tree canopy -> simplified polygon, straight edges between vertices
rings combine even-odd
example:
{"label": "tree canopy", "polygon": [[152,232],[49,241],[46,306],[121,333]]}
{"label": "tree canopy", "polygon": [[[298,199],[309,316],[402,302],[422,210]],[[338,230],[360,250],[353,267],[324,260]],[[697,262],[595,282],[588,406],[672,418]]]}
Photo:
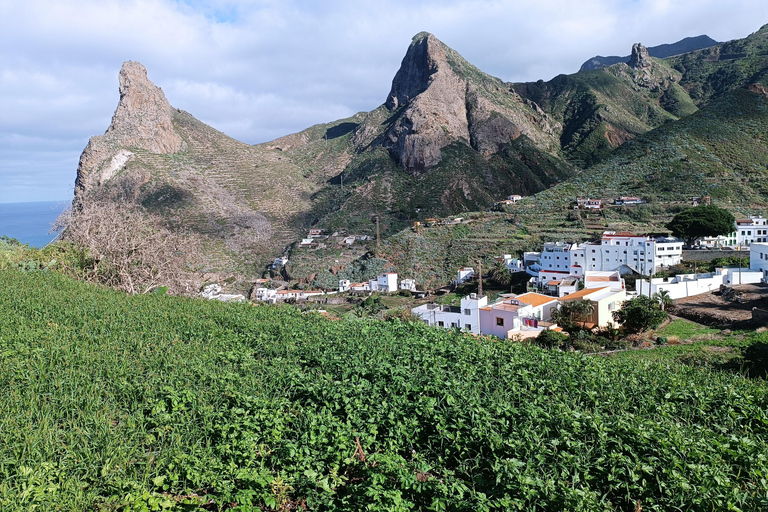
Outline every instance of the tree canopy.
{"label": "tree canopy", "polygon": [[655,328],[659,326],[668,316],[666,312],[662,310],[660,304],[656,299],[641,295],[625,301],[620,310],[613,312],[612,316],[616,322],[620,323],[628,333],[636,333]]}
{"label": "tree canopy", "polygon": [[675,216],[667,225],[674,236],[679,237],[686,240],[686,244],[691,247],[695,239],[700,237],[725,235],[735,230],[735,217],[728,211],[713,205],[702,205],[685,210]]}

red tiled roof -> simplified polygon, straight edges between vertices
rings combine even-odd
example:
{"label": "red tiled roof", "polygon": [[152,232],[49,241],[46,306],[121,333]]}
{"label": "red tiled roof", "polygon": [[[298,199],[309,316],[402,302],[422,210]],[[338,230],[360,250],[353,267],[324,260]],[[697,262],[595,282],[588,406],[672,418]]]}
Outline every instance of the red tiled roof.
{"label": "red tiled roof", "polygon": [[572,294],[567,295],[559,298],[560,301],[569,301],[577,299],[582,299],[587,296],[602,290],[608,289],[610,287],[602,287],[598,288],[586,288],[578,291]]}
{"label": "red tiled roof", "polygon": [[526,304],[529,304],[535,307],[537,307],[555,300],[557,298],[531,292],[516,296],[515,299]]}

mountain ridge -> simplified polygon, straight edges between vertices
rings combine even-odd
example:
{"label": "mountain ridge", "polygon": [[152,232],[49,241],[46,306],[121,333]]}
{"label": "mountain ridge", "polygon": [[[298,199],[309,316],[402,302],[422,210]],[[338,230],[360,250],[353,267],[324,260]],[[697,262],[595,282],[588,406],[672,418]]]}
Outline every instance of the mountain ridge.
{"label": "mountain ridge", "polygon": [[634,45],[630,61],[597,70],[558,76],[547,82],[507,83],[478,69],[430,33],[422,32],[413,37],[384,102],[378,108],[254,146],[238,142],[170,105],[139,63],[126,63],[120,75],[120,101],[106,134],[92,138],[82,155],[78,172],[76,201],[119,195],[163,216],[171,226],[191,230],[207,238],[213,266],[251,274],[313,227],[373,235],[375,218],[385,237],[428,217],[485,209],[512,193],[529,196],[580,175],[604,162],[618,147],[646,133],[678,122],[732,89],[745,86],[768,69],[761,45],[766,32],[761,30],[749,38],[663,60],[656,59],[640,44]]}
{"label": "mountain ridge", "polygon": [[[706,48],[721,44],[713,39],[706,35],[698,35],[700,36],[686,37],[674,43],[662,44],[648,48],[649,55],[658,58],[665,58]],[[613,65],[620,62],[629,63],[631,55],[621,57],[619,56],[598,56],[589,59],[582,64],[579,71],[587,71],[594,70]]]}

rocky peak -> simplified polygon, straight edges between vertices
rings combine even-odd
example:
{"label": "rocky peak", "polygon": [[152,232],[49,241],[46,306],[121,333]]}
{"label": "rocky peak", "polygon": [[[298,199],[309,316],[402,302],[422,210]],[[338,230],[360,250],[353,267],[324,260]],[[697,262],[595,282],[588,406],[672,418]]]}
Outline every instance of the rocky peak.
{"label": "rocky peak", "polygon": [[76,183],[76,199],[90,187],[107,181],[126,166],[133,154],[132,149],[136,148],[159,154],[172,154],[181,150],[184,144],[182,139],[176,134],[173,124],[174,109],[169,103],[162,90],[148,79],[146,69],[141,63],[129,61],[124,63],[119,73],[119,87],[120,99],[109,127],[104,135],[92,137],[80,158]]}
{"label": "rocky peak", "polygon": [[124,63],[119,73],[119,84],[120,100],[107,133],[114,132],[131,145],[157,153],[169,154],[177,152],[181,148],[182,140],[175,133],[173,127],[173,110],[162,90],[148,79],[146,67],[137,62],[129,61]]}
{"label": "rocky peak", "polygon": [[647,48],[640,43],[635,43],[632,48],[632,51],[628,65],[634,69],[646,69],[652,67],[652,62],[648,52]]}
{"label": "rocky peak", "polygon": [[445,62],[445,54],[442,43],[433,35],[422,31],[413,38],[399,69],[393,80],[391,90],[386,101],[386,105],[389,110],[396,110],[427,89],[431,78],[438,70],[441,63]]}

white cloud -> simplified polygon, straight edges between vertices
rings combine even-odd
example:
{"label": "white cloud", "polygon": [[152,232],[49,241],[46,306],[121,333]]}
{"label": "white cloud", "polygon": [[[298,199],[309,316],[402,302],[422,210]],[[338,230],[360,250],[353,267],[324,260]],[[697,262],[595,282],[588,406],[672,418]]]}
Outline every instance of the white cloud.
{"label": "white cloud", "polygon": [[[340,0],[322,3],[308,0],[62,0],[57,2],[0,0],[0,175],[4,188],[0,201],[6,201],[9,195],[28,200],[57,199],[71,195],[78,157],[90,136],[105,132],[117,102],[117,73],[124,60],[138,60],[147,67],[150,79],[163,88],[171,103],[243,142],[258,143],[381,105],[412,36],[423,30],[430,31],[484,71],[509,81],[547,80],[560,73],[574,73],[583,61],[594,55],[628,54],[632,43],[640,41],[649,46],[705,33],[720,41],[748,35],[768,19],[768,3],[754,1],[672,0],[442,0]],[[39,192],[32,192],[34,179],[40,179]]]}

